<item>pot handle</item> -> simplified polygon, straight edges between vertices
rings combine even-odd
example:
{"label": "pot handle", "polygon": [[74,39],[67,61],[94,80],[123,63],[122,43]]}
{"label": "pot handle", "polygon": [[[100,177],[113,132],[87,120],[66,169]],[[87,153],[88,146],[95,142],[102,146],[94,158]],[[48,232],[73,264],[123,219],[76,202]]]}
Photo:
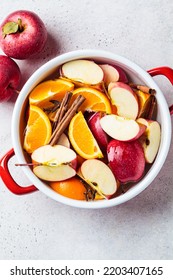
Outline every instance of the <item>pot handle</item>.
{"label": "pot handle", "polygon": [[[153,68],[153,69],[146,71],[152,76],[163,75],[168,78],[172,85],[173,85],[173,69],[169,67],[165,66],[161,67]],[[173,106],[172,104],[169,108],[170,114],[173,115]]]}
{"label": "pot handle", "polygon": [[17,184],[12,177],[9,171],[8,164],[9,160],[15,155],[14,150],[15,149],[11,149],[4,155],[0,161],[0,175],[7,188],[13,193],[17,195],[21,195],[30,193],[35,191],[38,189],[33,185],[25,187],[23,187]]}

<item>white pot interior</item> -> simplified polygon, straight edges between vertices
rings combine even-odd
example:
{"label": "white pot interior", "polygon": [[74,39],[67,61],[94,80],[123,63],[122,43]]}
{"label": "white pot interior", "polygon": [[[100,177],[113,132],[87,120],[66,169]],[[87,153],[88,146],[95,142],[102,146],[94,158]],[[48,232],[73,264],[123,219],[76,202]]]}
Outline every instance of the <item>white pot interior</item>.
{"label": "white pot interior", "polygon": [[109,52],[94,50],[83,50],[79,51],[75,51],[58,56],[45,64],[34,73],[25,84],[16,102],[14,109],[12,121],[12,140],[16,156],[19,162],[25,162],[26,158],[24,154],[21,140],[24,128],[23,123],[24,113],[27,105],[29,93],[36,85],[49,76],[54,75],[58,67],[59,66],[67,61],[82,58],[88,58],[104,63],[113,63],[123,68],[133,82],[140,84],[145,84],[152,88],[156,89],[157,93],[156,95],[158,107],[157,116],[157,120],[161,125],[161,129],[162,133],[160,147],[156,159],[147,173],[140,182],[132,187],[125,193],[115,198],[108,200],[100,200],[91,202],[74,200],[61,196],[40,180],[35,176],[29,167],[22,167],[24,172],[33,184],[41,191],[51,198],[62,203],[73,206],[83,208],[100,208],[109,207],[121,204],[141,193],[146,187],[150,185],[161,169],[164,163],[169,150],[171,138],[171,121],[168,107],[163,94],[149,74],[137,65],[127,59]]}

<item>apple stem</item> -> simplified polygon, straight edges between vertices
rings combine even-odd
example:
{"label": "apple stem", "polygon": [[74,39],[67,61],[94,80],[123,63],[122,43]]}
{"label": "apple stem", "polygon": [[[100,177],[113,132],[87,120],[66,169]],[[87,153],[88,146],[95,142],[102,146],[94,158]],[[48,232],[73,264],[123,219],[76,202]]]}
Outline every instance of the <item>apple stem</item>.
{"label": "apple stem", "polygon": [[18,19],[18,31],[21,32],[25,29],[24,28],[22,24],[22,21],[19,17]]}
{"label": "apple stem", "polygon": [[11,21],[6,23],[2,28],[3,38],[5,39],[6,36],[12,34],[19,32],[19,33],[23,32],[24,28],[23,24],[22,26],[22,21],[19,17],[17,22],[13,22]]}

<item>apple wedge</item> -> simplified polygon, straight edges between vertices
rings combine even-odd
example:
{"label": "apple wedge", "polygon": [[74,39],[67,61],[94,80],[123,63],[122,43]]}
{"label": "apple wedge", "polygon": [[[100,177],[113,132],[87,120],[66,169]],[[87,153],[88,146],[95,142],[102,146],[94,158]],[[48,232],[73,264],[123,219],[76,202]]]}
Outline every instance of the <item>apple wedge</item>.
{"label": "apple wedge", "polygon": [[58,143],[57,141],[57,145],[61,145],[66,147],[69,148],[70,148],[70,142],[66,134],[64,133],[63,132],[59,138]]}
{"label": "apple wedge", "polygon": [[110,83],[108,87],[108,94],[109,94],[111,99],[111,103],[116,106],[117,110],[117,114],[120,116],[132,119],[136,119],[138,115],[139,109],[138,99],[135,93],[132,89],[131,87],[124,83],[120,82],[113,82],[115,83]]}
{"label": "apple wedge", "polygon": [[143,136],[140,139],[140,141],[143,147],[144,151],[145,158],[147,163],[152,163],[157,155],[160,143],[161,135],[161,131],[160,124],[156,121],[151,120],[147,120],[143,118],[136,119],[138,123],[143,124],[147,127],[145,132]]}
{"label": "apple wedge", "polygon": [[101,83],[103,80],[103,75],[104,77],[103,71],[94,61],[86,60],[78,59],[80,60],[74,60],[66,63],[62,65],[61,70],[61,75],[73,81],[74,81],[89,85],[95,85]]}
{"label": "apple wedge", "polygon": [[146,125],[141,123],[136,122],[135,120],[129,119],[124,118],[114,114],[109,114],[111,115],[106,115],[101,118],[100,120],[100,124],[102,128],[108,135],[114,139],[122,141],[132,141],[139,138],[145,131],[146,129]]}
{"label": "apple wedge", "polygon": [[109,83],[113,82],[117,82],[117,81],[125,83],[128,83],[127,75],[126,74],[121,67],[113,65],[105,64],[100,64],[102,65],[98,65],[102,68],[104,75],[104,81],[107,87],[109,84]]}
{"label": "apple wedge", "polygon": [[40,147],[33,152],[31,156],[33,163],[34,161],[34,166],[33,171],[35,175],[41,179],[48,181],[60,181],[65,180],[72,177],[76,175],[77,160],[77,156],[75,152],[73,150],[61,145],[57,145],[53,146],[49,145],[45,145]]}
{"label": "apple wedge", "polygon": [[140,180],[144,173],[145,167],[145,159],[143,149],[139,141],[137,140],[130,142],[125,142],[117,140],[111,140],[108,145],[107,150],[109,165],[115,177],[122,183],[136,182]]}
{"label": "apple wedge", "polygon": [[107,146],[109,141],[109,137],[108,136],[102,128],[100,124],[100,120],[104,114],[101,113],[103,112],[97,112],[93,114],[92,114],[87,121],[89,127],[97,142],[100,148],[103,152],[106,152]]}
{"label": "apple wedge", "polygon": [[102,196],[108,197],[114,194],[117,190],[117,183],[115,178],[114,175],[111,170],[106,164],[99,160],[95,159],[91,159],[87,160],[81,165],[80,172],[81,175],[87,183],[91,186]]}

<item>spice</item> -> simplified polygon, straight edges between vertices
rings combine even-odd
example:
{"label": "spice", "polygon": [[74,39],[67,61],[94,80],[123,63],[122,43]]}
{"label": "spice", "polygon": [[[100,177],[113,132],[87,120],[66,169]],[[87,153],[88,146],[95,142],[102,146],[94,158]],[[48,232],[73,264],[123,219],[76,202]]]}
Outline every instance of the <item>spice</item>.
{"label": "spice", "polygon": [[60,101],[56,100],[50,100],[49,102],[53,103],[54,105],[54,106],[42,109],[44,110],[42,111],[49,113],[53,113],[57,111],[60,106],[61,102],[60,104]]}
{"label": "spice", "polygon": [[[61,135],[65,130],[68,126],[71,120],[76,113],[78,109],[85,100],[85,97],[80,95],[79,95],[72,104],[68,110],[66,110],[66,104],[68,99],[67,96],[63,98],[67,99],[66,100],[66,102],[62,101],[65,104],[62,106],[62,110],[63,114],[61,114],[61,118],[60,121],[56,122],[56,126],[49,142],[50,145],[55,145],[59,139],[59,138]],[[65,111],[65,115],[64,113]]]}
{"label": "spice", "polygon": [[130,85],[129,83],[130,87],[134,88],[132,89],[136,89],[140,90],[145,93],[154,94],[156,93],[156,90],[143,85],[141,85],[130,83]]}
{"label": "spice", "polygon": [[147,119],[151,120],[153,117],[153,116],[156,106],[157,102],[156,104],[156,98],[153,94],[151,97],[151,99],[149,111],[147,117]]}

